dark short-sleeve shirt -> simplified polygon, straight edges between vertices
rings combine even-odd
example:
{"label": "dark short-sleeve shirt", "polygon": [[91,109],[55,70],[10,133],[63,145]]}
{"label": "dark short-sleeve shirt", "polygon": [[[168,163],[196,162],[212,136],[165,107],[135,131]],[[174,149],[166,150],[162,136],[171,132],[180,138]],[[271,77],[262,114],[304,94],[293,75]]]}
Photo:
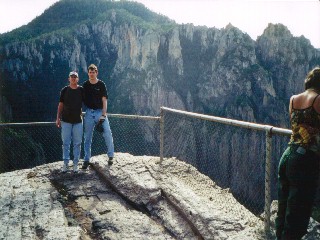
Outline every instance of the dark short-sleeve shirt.
{"label": "dark short-sleeve shirt", "polygon": [[68,86],[67,86],[62,89],[60,93],[60,97],[59,101],[63,103],[63,106],[61,118],[62,121],[74,124],[75,123],[80,123],[82,120],[82,116],[81,118],[82,112],[82,103],[84,99],[84,92],[83,87],[79,86],[78,87],[77,89],[73,89]]}
{"label": "dark short-sleeve shirt", "polygon": [[88,80],[84,82],[83,86],[84,90],[84,94],[85,98],[84,99],[84,103],[87,108],[94,109],[102,109],[103,107],[102,97],[106,97],[107,100],[108,98],[108,96],[106,87],[103,81],[99,80],[98,81],[97,83],[93,84],[91,84],[89,80]]}

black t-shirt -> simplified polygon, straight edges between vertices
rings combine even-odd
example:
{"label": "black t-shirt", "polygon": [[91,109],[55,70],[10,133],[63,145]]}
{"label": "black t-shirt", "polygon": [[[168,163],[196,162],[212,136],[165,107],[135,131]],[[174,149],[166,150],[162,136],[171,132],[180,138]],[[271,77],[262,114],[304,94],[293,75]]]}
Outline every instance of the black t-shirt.
{"label": "black t-shirt", "polygon": [[83,85],[85,98],[84,101],[85,106],[91,109],[102,109],[103,107],[102,97],[106,97],[107,100],[108,98],[108,96],[106,87],[104,83],[100,80],[98,80],[98,82],[92,85],[88,79],[87,81],[85,81]]}
{"label": "black t-shirt", "polygon": [[80,123],[82,120],[81,116],[82,114],[82,103],[84,99],[84,92],[83,87],[79,86],[78,87],[77,89],[73,89],[68,86],[66,86],[61,90],[60,97],[59,101],[63,103],[63,107],[62,111],[61,120],[65,122],[72,123]]}

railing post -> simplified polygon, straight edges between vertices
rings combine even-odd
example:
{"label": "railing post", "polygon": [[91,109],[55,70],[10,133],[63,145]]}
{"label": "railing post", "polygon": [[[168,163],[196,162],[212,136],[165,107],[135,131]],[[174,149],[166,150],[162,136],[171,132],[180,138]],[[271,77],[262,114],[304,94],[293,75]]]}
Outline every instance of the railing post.
{"label": "railing post", "polygon": [[161,106],[160,113],[160,164],[163,160],[164,152],[164,111],[162,107]]}
{"label": "railing post", "polygon": [[265,215],[264,224],[266,237],[270,234],[270,223],[271,213],[270,209],[271,205],[271,177],[270,179],[271,171],[271,167],[272,147],[272,127],[266,131],[266,156],[265,175],[265,205],[264,209]]}

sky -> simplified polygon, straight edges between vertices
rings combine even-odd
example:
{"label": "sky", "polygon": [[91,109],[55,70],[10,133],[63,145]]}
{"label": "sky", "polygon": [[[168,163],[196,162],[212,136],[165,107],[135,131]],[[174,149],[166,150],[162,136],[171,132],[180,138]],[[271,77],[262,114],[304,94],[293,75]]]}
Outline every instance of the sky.
{"label": "sky", "polygon": [[[230,23],[234,26],[250,35],[252,39],[256,40],[257,36],[262,35],[264,30],[268,25],[268,23],[281,23],[288,27],[293,36],[298,37],[302,35],[309,39],[314,47],[320,48],[320,0],[137,0],[135,1],[143,3],[146,7],[155,12],[166,16],[180,24],[185,23],[192,23],[196,26],[198,25],[210,27],[223,28]],[[7,32],[26,24],[33,20],[35,17],[40,15],[48,8],[59,0],[0,0],[0,33]]]}

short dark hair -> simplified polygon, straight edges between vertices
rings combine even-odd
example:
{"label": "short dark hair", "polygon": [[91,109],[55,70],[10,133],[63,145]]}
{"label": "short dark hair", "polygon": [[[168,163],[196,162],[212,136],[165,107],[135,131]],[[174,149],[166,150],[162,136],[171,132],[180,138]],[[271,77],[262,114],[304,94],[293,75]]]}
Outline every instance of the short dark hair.
{"label": "short dark hair", "polygon": [[97,66],[93,64],[92,64],[88,67],[88,71],[92,70],[90,71],[96,71],[97,73],[98,69]]}
{"label": "short dark hair", "polygon": [[304,83],[305,90],[312,88],[316,90],[320,91],[320,67],[316,67],[310,71],[307,75],[305,80]]}

